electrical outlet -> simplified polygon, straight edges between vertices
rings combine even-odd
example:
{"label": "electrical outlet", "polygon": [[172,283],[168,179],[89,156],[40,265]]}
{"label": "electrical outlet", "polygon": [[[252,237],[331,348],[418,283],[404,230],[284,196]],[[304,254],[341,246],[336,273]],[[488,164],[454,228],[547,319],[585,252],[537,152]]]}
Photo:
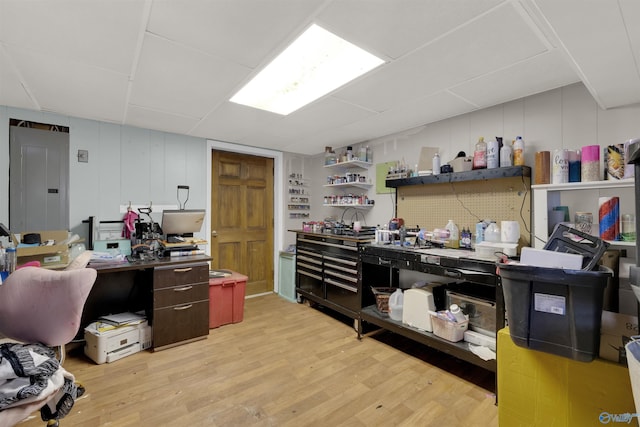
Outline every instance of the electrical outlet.
{"label": "electrical outlet", "polygon": [[88,161],[88,150],[78,150],[77,156],[78,158],[78,162],[83,162],[87,163]]}

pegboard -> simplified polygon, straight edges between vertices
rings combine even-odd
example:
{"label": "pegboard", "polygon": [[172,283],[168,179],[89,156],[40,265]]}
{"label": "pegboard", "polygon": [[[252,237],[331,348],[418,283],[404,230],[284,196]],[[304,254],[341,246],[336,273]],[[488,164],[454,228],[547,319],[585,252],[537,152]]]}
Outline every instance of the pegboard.
{"label": "pegboard", "polygon": [[521,234],[520,245],[530,246],[531,214],[531,200],[530,177],[525,176],[487,180],[467,181],[448,183],[426,184],[401,186],[397,188],[397,216],[403,218],[407,228],[419,227],[430,231],[436,228],[444,228],[450,218],[454,221],[459,229],[468,228],[475,234],[475,224],[481,220],[488,219],[495,220],[499,227],[502,220],[519,221]]}

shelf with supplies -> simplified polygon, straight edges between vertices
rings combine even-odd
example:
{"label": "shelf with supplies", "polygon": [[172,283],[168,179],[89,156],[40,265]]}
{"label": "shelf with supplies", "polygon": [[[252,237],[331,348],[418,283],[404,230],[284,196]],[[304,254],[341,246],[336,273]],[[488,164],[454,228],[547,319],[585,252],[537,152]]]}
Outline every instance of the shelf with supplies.
{"label": "shelf with supplies", "polygon": [[[323,186],[326,188],[339,189],[343,194],[335,194],[325,195],[323,206],[328,207],[367,209],[373,207],[372,201],[368,199],[367,191],[374,186],[369,180],[366,175],[363,175],[359,172],[366,171],[373,163],[357,160],[353,160],[326,165],[323,167],[340,172],[333,175],[327,176],[327,182]],[[365,191],[361,194],[353,194],[348,191],[355,188]]]}
{"label": "shelf with supplies", "polygon": [[368,189],[372,187],[372,183],[360,182],[342,182],[344,183],[330,184],[326,184],[322,186],[326,187],[339,188],[354,187],[364,189]]}
{"label": "shelf with supplies", "polygon": [[437,175],[430,175],[392,179],[386,179],[386,187],[390,188],[394,188],[411,185],[432,184],[458,182],[470,181],[487,180],[516,177],[520,176],[527,177],[531,177],[531,168],[527,166],[512,166],[510,167],[503,167],[488,169],[481,169],[466,171],[446,173],[442,173]]}
{"label": "shelf with supplies", "polygon": [[360,169],[367,169],[371,167],[373,163],[359,160],[351,160],[344,162],[339,162],[331,164],[324,165],[325,168],[332,169],[347,169],[351,168]]}
{"label": "shelf with supplies", "polygon": [[359,209],[367,209],[371,208],[375,205],[373,204],[323,204],[323,206],[328,207],[350,208]]}
{"label": "shelf with supplies", "polygon": [[288,180],[289,189],[288,187],[289,196],[287,206],[289,213],[289,219],[305,219],[310,217],[310,212],[311,207],[310,200],[311,193],[310,193],[307,179],[305,179],[301,173],[289,173]]}
{"label": "shelf with supplies", "polygon": [[[542,248],[550,235],[551,220],[550,214],[554,207],[567,206],[569,211],[569,223],[573,223],[576,212],[587,212],[593,214],[593,222],[590,234],[598,237],[599,231],[598,214],[600,197],[619,197],[619,215],[635,213],[635,184],[634,177],[620,180],[607,180],[584,182],[575,182],[556,184],[540,184],[532,185],[534,214],[533,233],[536,248]],[[612,248],[635,248],[637,243],[633,241],[606,240]]]}

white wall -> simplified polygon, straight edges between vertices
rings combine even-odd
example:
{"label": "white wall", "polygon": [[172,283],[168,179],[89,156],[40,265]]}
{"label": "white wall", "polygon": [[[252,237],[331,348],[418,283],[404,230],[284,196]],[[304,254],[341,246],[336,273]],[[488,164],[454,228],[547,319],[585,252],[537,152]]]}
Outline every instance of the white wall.
{"label": "white wall", "polygon": [[[484,136],[486,140],[498,136],[509,142],[520,134],[525,140],[525,163],[533,168],[536,151],[552,151],[559,148],[578,149],[587,145],[599,145],[603,148],[608,144],[622,143],[632,138],[640,137],[640,104],[608,110],[601,110],[581,82],[561,88],[405,131],[366,142],[374,151],[374,163],[405,160],[412,168],[419,157],[421,147],[439,147],[443,164],[452,159],[461,150],[472,156],[474,146],[480,136]],[[322,186],[325,182],[327,174],[323,167],[323,155],[314,156],[313,183],[312,190],[313,198],[311,219],[321,220],[331,212],[339,218],[342,212],[340,208],[322,208],[322,194],[332,192]],[[365,212],[366,225],[386,224],[394,214],[394,199],[388,194],[377,194],[373,187],[367,195],[375,200],[375,207]],[[375,166],[369,170],[372,177],[375,172]]]}
{"label": "white wall", "polygon": [[[78,233],[85,229],[81,221],[92,215],[104,220],[122,218],[118,208],[129,203],[163,205],[176,203],[176,185],[183,184],[191,186],[188,207],[206,207],[207,160],[209,156],[207,141],[202,139],[64,116],[0,106],[0,216],[0,221],[8,225],[8,152],[9,118],[70,126],[70,167],[71,181],[70,196],[71,228]],[[504,104],[364,142],[373,149],[374,163],[402,160],[413,166],[423,146],[440,147],[443,163],[451,159],[461,150],[471,154],[478,137],[490,138],[501,135],[506,142],[522,134],[526,145],[525,157],[527,165],[534,166],[534,152],[559,148],[579,148],[586,145],[620,143],[634,137],[640,137],[640,104],[602,111],[582,84],[579,83]],[[287,182],[289,172],[299,172],[310,179],[311,205],[310,220],[321,220],[330,216],[340,218],[344,210],[322,207],[323,195],[332,191],[324,187],[327,175],[323,154],[308,156],[285,154],[284,180],[281,184],[284,196],[284,228],[275,232],[283,235],[281,249],[294,242],[295,235],[285,230],[301,228],[302,220],[289,220],[286,207],[288,196]],[[367,193],[376,203],[372,209],[364,211],[366,225],[385,224],[394,214],[394,201],[391,194],[376,194],[375,186]],[[77,163],[77,149],[89,149],[89,163]],[[353,212],[347,212],[344,219],[350,219]],[[373,180],[375,164],[369,172]]]}
{"label": "white wall", "polygon": [[[91,216],[96,216],[98,220],[118,220],[122,218],[121,207],[130,204],[156,207],[153,219],[160,221],[159,208],[163,206],[177,207],[177,185],[190,185],[187,208],[206,208],[206,184],[208,180],[206,172],[207,147],[206,140],[197,138],[70,117],[0,106],[0,171],[2,178],[0,188],[0,222],[9,225],[8,199],[9,153],[9,119],[15,119],[60,125],[69,127],[70,149],[70,229],[83,237],[87,236],[88,226],[81,222]],[[89,163],[81,163],[77,161],[77,149],[89,150]],[[181,203],[185,193],[181,192]]]}

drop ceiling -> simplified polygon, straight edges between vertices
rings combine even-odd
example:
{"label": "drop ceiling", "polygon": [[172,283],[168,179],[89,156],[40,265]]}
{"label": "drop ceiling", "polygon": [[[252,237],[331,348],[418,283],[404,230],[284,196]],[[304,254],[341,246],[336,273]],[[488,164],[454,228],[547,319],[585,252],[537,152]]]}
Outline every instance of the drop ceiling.
{"label": "drop ceiling", "polygon": [[[0,0],[0,105],[47,112],[303,154],[318,154],[326,145],[337,147],[360,142],[582,81],[601,108],[607,109],[640,102],[640,2],[633,0],[178,0]],[[313,22],[385,59],[385,64],[286,117],[228,102],[231,96]]]}

